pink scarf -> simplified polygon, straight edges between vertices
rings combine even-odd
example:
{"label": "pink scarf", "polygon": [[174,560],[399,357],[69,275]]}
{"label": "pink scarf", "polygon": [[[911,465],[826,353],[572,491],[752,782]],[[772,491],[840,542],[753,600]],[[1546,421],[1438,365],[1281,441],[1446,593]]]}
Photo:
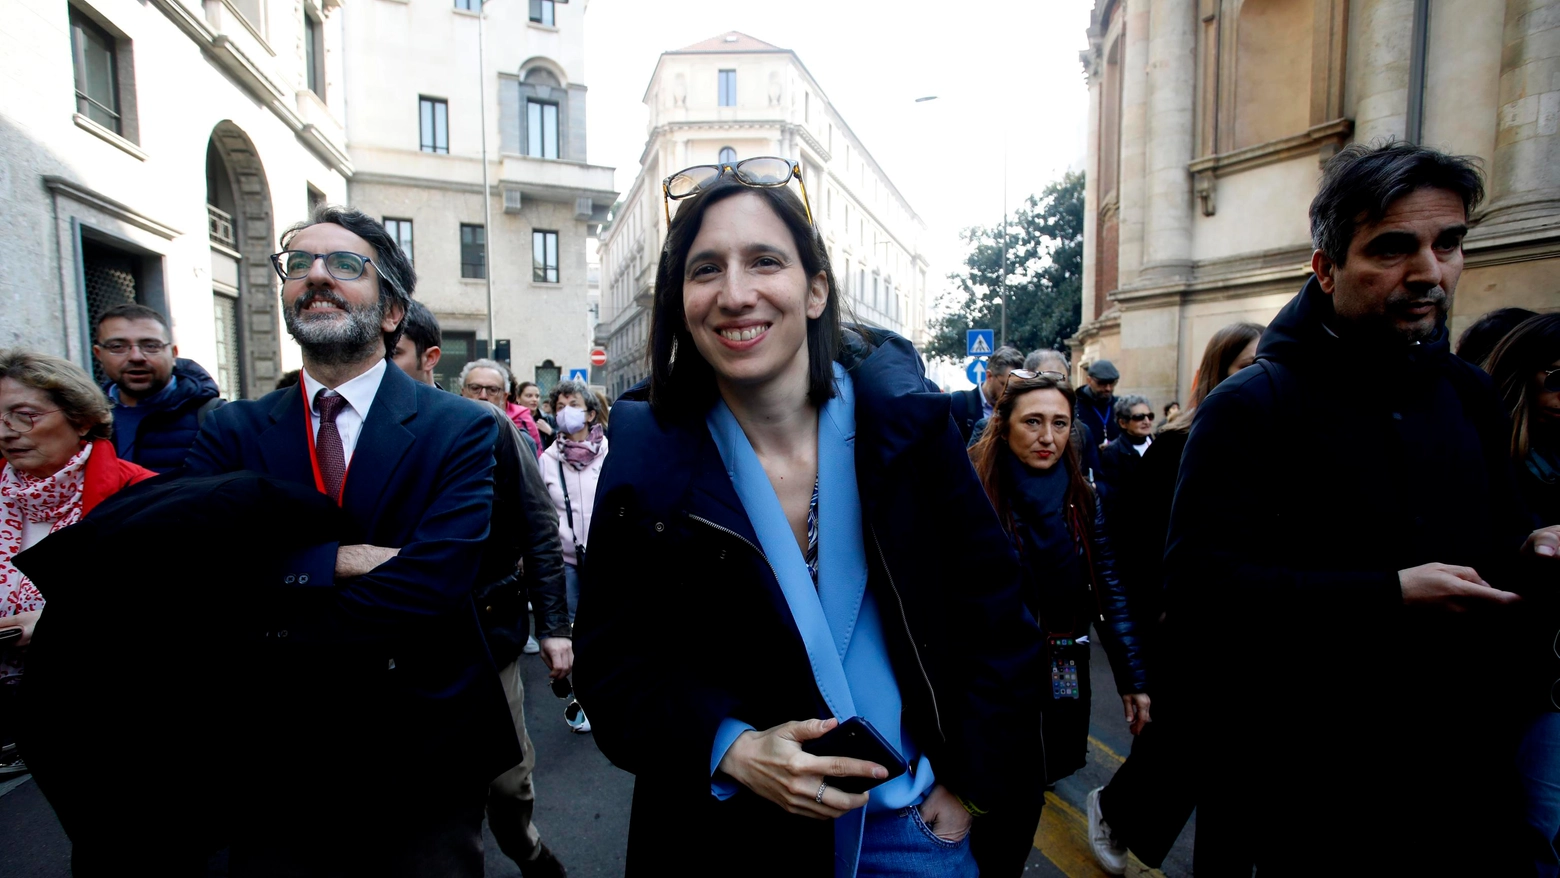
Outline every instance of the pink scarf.
{"label": "pink scarf", "polygon": [[25,522],[52,522],[50,534],[77,522],[82,517],[86,462],[91,455],[92,444],[88,443],[57,472],[45,478],[34,478],[19,472],[7,463],[0,475],[0,617],[39,610],[44,606],[44,599],[31,581],[14,566],[13,559],[22,549]]}
{"label": "pink scarf", "polygon": [[559,442],[562,449],[561,458],[568,466],[577,471],[583,471],[600,454],[604,431],[600,424],[592,426],[586,440],[582,442],[576,442],[560,434]]}

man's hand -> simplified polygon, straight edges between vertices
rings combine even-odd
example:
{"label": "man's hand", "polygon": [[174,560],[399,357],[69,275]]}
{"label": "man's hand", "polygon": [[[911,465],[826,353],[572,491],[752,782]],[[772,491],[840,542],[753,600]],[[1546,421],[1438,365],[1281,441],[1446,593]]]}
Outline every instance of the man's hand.
{"label": "man's hand", "polygon": [[973,820],[972,816],[952,793],[940,784],[936,784],[918,807],[922,819],[935,835],[947,842],[954,843],[962,842],[968,834]]}
{"label": "man's hand", "polygon": [[1527,539],[1522,549],[1524,554],[1542,557],[1555,557],[1560,554],[1560,525],[1534,530]]}
{"label": "man's hand", "polygon": [[573,661],[572,639],[568,637],[544,637],[539,640],[542,658],[549,669],[549,678],[555,680],[566,677],[571,673]]}
{"label": "man's hand", "polygon": [[41,610],[22,612],[0,618],[0,629],[15,628],[21,628],[22,632],[19,639],[13,642],[10,646],[17,647],[25,646],[30,643],[35,625],[41,614]]}
{"label": "man's hand", "polygon": [[785,723],[761,732],[750,730],[739,735],[720,762],[718,769],[762,797],[777,804],[790,813],[817,819],[833,819],[867,804],[867,793],[851,794],[829,786],[819,801],[818,793],[826,778],[851,776],[887,778],[887,769],[874,763],[843,757],[819,757],[803,752],[801,742],[817,738],[838,725],[838,720],[832,719]]}
{"label": "man's hand", "polygon": [[1437,563],[1433,563],[1398,571],[1404,605],[1434,606],[1453,612],[1461,612],[1474,606],[1511,604],[1520,601],[1519,595],[1490,587],[1474,569]]}
{"label": "man's hand", "polygon": [[1151,720],[1150,712],[1151,700],[1146,693],[1133,693],[1122,695],[1126,722],[1132,735],[1137,736]]}
{"label": "man's hand", "polygon": [[543,435],[553,435],[554,431],[551,425],[543,418],[539,416],[534,419],[539,432]]}
{"label": "man's hand", "polygon": [[398,555],[400,549],[382,547],[364,544],[339,546],[336,558],[335,576],[339,579],[366,575],[379,566]]}

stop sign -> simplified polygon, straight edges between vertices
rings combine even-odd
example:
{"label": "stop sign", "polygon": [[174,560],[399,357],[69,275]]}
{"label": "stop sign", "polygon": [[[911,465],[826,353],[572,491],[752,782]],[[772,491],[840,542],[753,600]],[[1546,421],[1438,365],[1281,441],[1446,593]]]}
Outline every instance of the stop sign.
{"label": "stop sign", "polygon": [[601,348],[594,348],[590,354],[590,361],[593,366],[600,367],[605,366],[607,362],[607,352]]}

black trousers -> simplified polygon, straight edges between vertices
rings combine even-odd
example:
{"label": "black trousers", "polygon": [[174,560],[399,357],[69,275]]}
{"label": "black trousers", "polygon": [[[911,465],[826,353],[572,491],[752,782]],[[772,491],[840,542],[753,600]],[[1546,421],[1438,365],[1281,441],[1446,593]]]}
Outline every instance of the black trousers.
{"label": "black trousers", "polygon": [[1034,839],[1040,822],[1043,800],[1032,806],[1005,813],[990,814],[976,818],[973,822],[971,832],[972,851],[983,878],[999,878],[1022,875],[1030,853],[1034,848]]}
{"label": "black trousers", "polygon": [[230,850],[229,871],[230,878],[353,878],[358,875],[379,878],[482,878],[484,871],[482,824],[488,785],[476,784],[439,802],[426,804],[411,813],[387,814],[364,801],[364,811],[302,825],[268,821],[241,829]]}
{"label": "black trousers", "polygon": [[1184,726],[1178,726],[1174,711],[1164,709],[1157,698],[1153,705],[1153,719],[1133,741],[1130,755],[1100,794],[1100,808],[1115,837],[1150,867],[1159,867],[1197,806],[1195,761],[1184,740]]}

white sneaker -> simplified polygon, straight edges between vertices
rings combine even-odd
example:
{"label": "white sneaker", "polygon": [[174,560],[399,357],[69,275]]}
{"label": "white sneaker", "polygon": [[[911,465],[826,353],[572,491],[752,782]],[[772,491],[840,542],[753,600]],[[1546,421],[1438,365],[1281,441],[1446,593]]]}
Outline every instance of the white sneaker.
{"label": "white sneaker", "polygon": [[540,646],[537,640],[534,636],[529,636],[523,648],[524,654],[533,655],[540,653]]}
{"label": "white sneaker", "polygon": [[1099,866],[1106,872],[1113,875],[1125,875],[1127,860],[1127,849],[1116,842],[1100,808],[1099,798],[1103,787],[1093,789],[1086,797],[1086,807],[1088,818],[1088,836],[1091,853]]}

